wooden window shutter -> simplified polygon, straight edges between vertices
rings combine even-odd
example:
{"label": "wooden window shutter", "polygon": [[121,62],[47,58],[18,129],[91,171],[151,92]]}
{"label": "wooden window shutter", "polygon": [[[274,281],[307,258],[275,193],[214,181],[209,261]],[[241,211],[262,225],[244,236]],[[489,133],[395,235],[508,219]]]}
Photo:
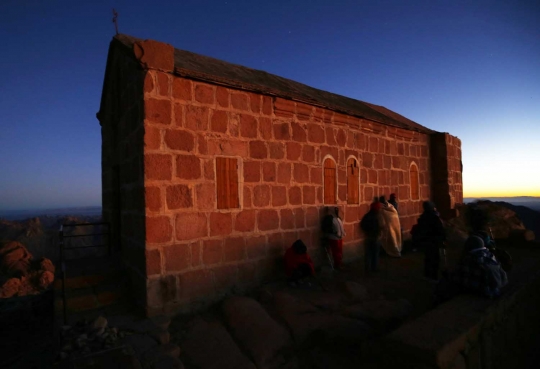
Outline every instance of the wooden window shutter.
{"label": "wooden window shutter", "polygon": [[216,160],[216,183],[217,189],[216,193],[217,197],[217,205],[218,209],[239,208],[238,183],[238,166],[237,159],[233,158],[228,158],[218,157]]}
{"label": "wooden window shutter", "polygon": [[229,179],[228,177],[229,186],[228,191],[229,199],[228,208],[239,208],[238,183],[238,166],[236,158],[229,158],[229,163],[228,167]]}
{"label": "wooden window shutter", "polygon": [[337,186],[336,169],[336,164],[332,159],[328,158],[324,161],[324,204],[336,204],[336,190]]}
{"label": "wooden window shutter", "polygon": [[347,204],[359,204],[359,168],[357,162],[354,158],[350,158],[347,163],[347,189],[348,193],[347,198]]}
{"label": "wooden window shutter", "polygon": [[415,200],[420,198],[419,197],[419,184],[418,169],[417,167],[414,163],[410,168],[410,187],[411,199]]}

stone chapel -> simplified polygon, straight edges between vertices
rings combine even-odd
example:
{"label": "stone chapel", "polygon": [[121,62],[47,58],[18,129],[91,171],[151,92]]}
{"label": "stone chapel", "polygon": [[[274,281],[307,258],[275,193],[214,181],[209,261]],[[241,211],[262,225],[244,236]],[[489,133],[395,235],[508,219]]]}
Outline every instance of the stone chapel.
{"label": "stone chapel", "polygon": [[278,76],[178,49],[161,42],[117,34],[110,44],[98,117],[102,134],[102,180],[104,221],[110,222],[115,247],[129,273],[133,296],[149,315],[193,310],[228,293],[252,288],[264,281],[279,277],[282,272],[280,261],[285,249],[299,238],[305,242],[314,261],[320,265],[324,261],[319,247],[320,217],[325,206],[340,206],[347,234],[344,244],[344,260],[362,258],[363,248],[359,222],[375,196],[397,194],[402,227],[406,235],[422,211],[422,201],[433,200],[444,218],[453,218],[455,205],[462,202],[461,142],[457,137],[429,129],[386,108],[313,88]]}

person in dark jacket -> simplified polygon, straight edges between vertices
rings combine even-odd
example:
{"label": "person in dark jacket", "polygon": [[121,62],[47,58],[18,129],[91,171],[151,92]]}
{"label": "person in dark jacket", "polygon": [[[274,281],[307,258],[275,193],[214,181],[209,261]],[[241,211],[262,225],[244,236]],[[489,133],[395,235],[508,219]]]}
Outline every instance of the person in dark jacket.
{"label": "person in dark jacket", "polygon": [[424,274],[426,278],[433,280],[438,280],[439,269],[440,265],[440,250],[444,248],[444,243],[446,239],[446,235],[443,224],[435,207],[434,203],[426,200],[423,204],[424,211],[419,218],[413,232],[412,233],[413,241],[419,248],[423,249],[425,254],[424,269]]}
{"label": "person in dark jacket", "polygon": [[366,272],[374,272],[378,270],[378,263],[381,244],[380,240],[382,229],[380,213],[381,206],[381,202],[375,202],[371,204],[369,212],[364,215],[360,223],[360,226],[365,236],[365,268]]}
{"label": "person in dark jacket", "polygon": [[312,260],[307,252],[307,248],[302,240],[297,239],[290,248],[287,249],[284,257],[285,265],[285,270],[289,283],[294,286],[298,283],[302,284],[306,278],[315,275],[314,265]]}

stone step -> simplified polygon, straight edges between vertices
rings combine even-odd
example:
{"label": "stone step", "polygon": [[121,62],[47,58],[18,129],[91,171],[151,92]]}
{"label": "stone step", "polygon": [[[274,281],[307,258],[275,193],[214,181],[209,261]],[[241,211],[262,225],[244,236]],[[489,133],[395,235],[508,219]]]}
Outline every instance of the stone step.
{"label": "stone step", "polygon": [[[66,305],[68,313],[84,311],[103,307],[120,302],[125,299],[126,283],[125,277],[116,277],[112,280],[104,276],[86,276],[89,278],[76,277],[76,279],[67,281],[66,285],[73,288],[66,288]],[[55,308],[57,312],[62,312],[63,308],[63,304],[62,289],[55,289]]]}

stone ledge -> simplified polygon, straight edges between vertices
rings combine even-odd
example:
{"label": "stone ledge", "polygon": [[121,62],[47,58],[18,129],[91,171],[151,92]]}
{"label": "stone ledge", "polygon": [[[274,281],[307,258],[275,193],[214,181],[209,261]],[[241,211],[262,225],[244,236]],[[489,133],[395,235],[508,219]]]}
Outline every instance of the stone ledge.
{"label": "stone ledge", "polygon": [[[410,363],[410,367],[443,368],[454,368],[456,361],[462,355],[472,351],[482,345],[482,335],[485,331],[496,330],[498,326],[503,325],[503,330],[508,327],[504,324],[512,313],[540,298],[540,272],[532,268],[529,273],[525,273],[507,287],[503,296],[496,300],[492,300],[470,295],[462,295],[455,298],[396,330],[386,338],[385,345],[393,362]],[[494,351],[503,348],[493,347]]]}

